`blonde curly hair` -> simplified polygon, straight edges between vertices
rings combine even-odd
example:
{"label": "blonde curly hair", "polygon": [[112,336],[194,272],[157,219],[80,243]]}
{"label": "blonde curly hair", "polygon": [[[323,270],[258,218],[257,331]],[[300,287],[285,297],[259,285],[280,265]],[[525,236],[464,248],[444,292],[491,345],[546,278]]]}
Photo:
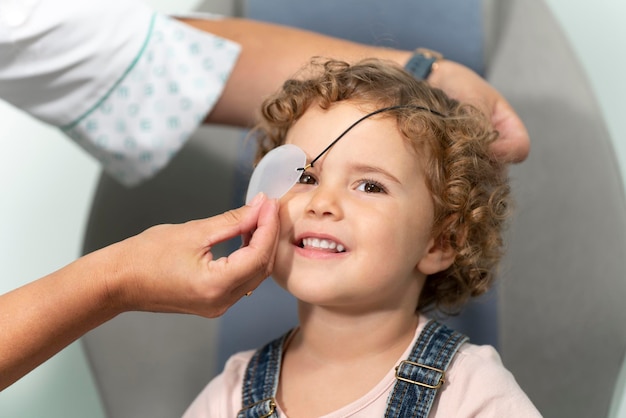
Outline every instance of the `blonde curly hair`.
{"label": "blonde curly hair", "polygon": [[257,161],[272,149],[284,143],[288,131],[313,103],[327,110],[335,102],[348,101],[375,110],[383,107],[403,106],[380,113],[385,117],[395,117],[401,132],[425,161],[427,185],[431,193],[435,210],[435,218],[432,233],[442,245],[451,247],[456,255],[454,263],[447,269],[428,277],[418,302],[418,310],[435,309],[448,313],[456,313],[469,298],[481,295],[491,287],[497,265],[503,253],[502,235],[510,205],[510,189],[504,168],[491,157],[489,146],[497,137],[488,119],[474,107],[449,98],[444,92],[416,79],[395,64],[377,59],[367,59],[354,64],[333,60],[323,60],[313,59],[305,72],[285,82],[280,91],[267,99],[262,106],[262,119],[254,131],[258,141]]}

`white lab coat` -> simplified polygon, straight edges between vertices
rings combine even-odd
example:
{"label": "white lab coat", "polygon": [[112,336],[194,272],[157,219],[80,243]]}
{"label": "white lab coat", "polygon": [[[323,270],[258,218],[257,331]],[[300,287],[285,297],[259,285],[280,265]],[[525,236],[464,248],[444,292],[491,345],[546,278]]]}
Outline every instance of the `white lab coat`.
{"label": "white lab coat", "polygon": [[197,30],[152,10],[143,3],[131,0],[0,0],[0,98],[44,121],[57,126],[100,161],[104,169],[125,185],[134,185],[151,176],[168,162],[215,104],[236,61],[240,48],[237,44]]}

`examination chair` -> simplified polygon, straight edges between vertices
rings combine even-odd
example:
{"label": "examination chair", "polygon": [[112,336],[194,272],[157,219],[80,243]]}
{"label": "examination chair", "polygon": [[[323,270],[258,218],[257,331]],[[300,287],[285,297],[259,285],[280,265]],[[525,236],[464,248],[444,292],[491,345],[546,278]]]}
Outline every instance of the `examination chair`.
{"label": "examination chair", "polygon": [[[532,139],[530,159],[510,170],[516,203],[514,220],[507,234],[508,254],[501,269],[499,286],[452,321],[476,342],[497,345],[505,364],[545,417],[606,417],[626,345],[626,279],[626,207],[623,187],[607,130],[587,80],[557,24],[542,0],[373,1],[368,0],[300,2],[281,0],[250,0],[240,8],[246,16],[298,26],[370,43],[412,49],[419,46],[435,49],[483,74],[510,101],[525,122]],[[82,339],[107,415],[111,418],[178,417],[234,351],[252,348],[279,335],[296,323],[295,302],[269,279],[250,297],[242,299],[222,317],[214,320],[182,315],[126,313],[93,331]],[[84,252],[88,252],[137,233],[156,223],[179,222],[216,214],[242,204],[253,151],[243,139],[245,132],[223,128],[201,128],[170,165],[152,180],[136,188],[126,189],[103,174],[99,180],[85,237]],[[217,249],[219,256],[233,250],[239,243],[229,242]]]}

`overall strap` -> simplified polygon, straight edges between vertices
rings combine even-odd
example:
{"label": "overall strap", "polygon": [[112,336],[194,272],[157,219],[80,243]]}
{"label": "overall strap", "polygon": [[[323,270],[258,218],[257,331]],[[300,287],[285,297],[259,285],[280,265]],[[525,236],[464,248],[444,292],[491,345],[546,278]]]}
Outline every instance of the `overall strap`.
{"label": "overall strap", "polygon": [[402,360],[396,368],[396,382],[388,400],[385,418],[403,418],[407,417],[420,418],[427,418],[438,390],[445,383],[445,371],[459,348],[464,342],[468,341],[468,337],[449,328],[435,321],[429,321],[421,333],[407,360]]}
{"label": "overall strap", "polygon": [[290,333],[288,333],[257,350],[249,362],[244,377],[242,399],[243,408],[237,413],[237,418],[272,418],[277,417],[275,396],[277,391],[282,355],[284,344]]}

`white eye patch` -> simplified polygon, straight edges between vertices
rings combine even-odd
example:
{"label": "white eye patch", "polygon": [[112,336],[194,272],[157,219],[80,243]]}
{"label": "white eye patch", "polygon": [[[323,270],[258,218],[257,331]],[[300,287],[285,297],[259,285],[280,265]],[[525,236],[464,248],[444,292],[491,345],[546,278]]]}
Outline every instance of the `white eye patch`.
{"label": "white eye patch", "polygon": [[250,180],[246,197],[246,203],[249,203],[259,192],[263,192],[269,199],[278,199],[290,190],[296,183],[302,174],[302,168],[306,163],[306,153],[299,147],[292,144],[285,144],[272,150],[264,156],[258,164],[253,172]]}

